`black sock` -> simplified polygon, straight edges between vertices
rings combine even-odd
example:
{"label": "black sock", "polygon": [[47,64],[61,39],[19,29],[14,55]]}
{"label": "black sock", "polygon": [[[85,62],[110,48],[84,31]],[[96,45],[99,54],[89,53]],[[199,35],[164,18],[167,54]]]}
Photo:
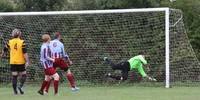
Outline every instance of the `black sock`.
{"label": "black sock", "polygon": [[17,93],[17,76],[12,76],[12,84],[14,92]]}
{"label": "black sock", "polygon": [[25,73],[23,76],[22,74],[21,80],[20,87],[24,87],[23,86],[26,80],[26,76],[27,77]]}

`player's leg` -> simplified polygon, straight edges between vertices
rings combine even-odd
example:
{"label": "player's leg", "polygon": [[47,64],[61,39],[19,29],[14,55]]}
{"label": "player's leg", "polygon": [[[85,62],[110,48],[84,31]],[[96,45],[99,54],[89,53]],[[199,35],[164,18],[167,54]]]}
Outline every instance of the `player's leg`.
{"label": "player's leg", "polygon": [[106,74],[106,77],[109,77],[116,80],[121,80],[122,76],[119,76],[113,75],[110,73]]}
{"label": "player's leg", "polygon": [[78,86],[77,88],[75,84],[75,79],[73,73],[70,71],[69,66],[68,64],[63,61],[65,60],[59,59],[57,61],[56,59],[56,63],[60,68],[61,69],[65,72],[65,73],[66,78],[69,80],[71,90],[74,91],[75,91],[79,90]]}
{"label": "player's leg", "polygon": [[20,86],[19,84],[18,89],[22,95],[23,93],[24,95],[24,90],[23,92],[22,88],[26,80],[26,76],[27,78],[26,73],[25,65],[20,65],[19,70],[20,75],[21,73]]}
{"label": "player's leg", "polygon": [[127,80],[128,76],[128,74],[129,70],[123,70],[122,73],[122,79],[120,80],[124,81]]}
{"label": "player's leg", "polygon": [[18,73],[16,72],[12,72],[12,84],[13,90],[15,95],[18,94],[17,89],[17,81]]}
{"label": "player's leg", "polygon": [[122,73],[122,79],[121,80],[125,81],[123,80],[127,80],[128,76],[128,72],[130,71],[130,66],[129,62],[125,61],[127,62],[123,62],[122,64],[123,68]]}
{"label": "player's leg", "polygon": [[48,81],[48,82],[45,88],[44,93],[45,94],[47,94],[52,80]]}
{"label": "player's leg", "polygon": [[54,78],[54,94],[57,95],[58,91],[59,80],[59,76],[56,72],[54,75],[51,76]]}
{"label": "player's leg", "polygon": [[[47,94],[51,83],[51,79],[47,84],[45,88],[44,93]],[[55,69],[60,66],[57,65],[57,63],[56,61],[53,65],[54,69],[57,70]]]}
{"label": "player's leg", "polygon": [[113,63],[111,60],[106,57],[104,57],[104,61],[108,63],[111,67],[113,70],[122,70],[123,68],[123,63],[125,62],[121,62],[117,64]]}
{"label": "player's leg", "polygon": [[113,75],[110,73],[109,73],[106,75],[117,80],[126,80],[128,76],[128,72],[130,69],[130,67],[129,62],[125,61],[126,62],[121,62],[117,64],[116,63],[113,67],[112,65],[112,69],[117,70],[121,70],[122,72],[122,76],[117,76]]}
{"label": "player's leg", "polygon": [[116,66],[108,57],[104,57],[104,61],[112,67]]}
{"label": "player's leg", "polygon": [[69,68],[66,72],[66,76],[70,83],[71,90],[74,91],[78,91],[79,89],[80,88],[76,87],[75,83],[75,79],[73,74],[70,70]]}
{"label": "player's leg", "polygon": [[40,90],[38,92],[39,94],[44,95],[44,90],[49,81],[50,81],[51,77],[49,75],[45,75],[45,79],[42,84]]}
{"label": "player's leg", "polygon": [[12,84],[13,90],[15,95],[18,94],[17,89],[17,81],[18,73],[15,65],[11,65],[11,70],[12,74],[11,72],[12,76]]}

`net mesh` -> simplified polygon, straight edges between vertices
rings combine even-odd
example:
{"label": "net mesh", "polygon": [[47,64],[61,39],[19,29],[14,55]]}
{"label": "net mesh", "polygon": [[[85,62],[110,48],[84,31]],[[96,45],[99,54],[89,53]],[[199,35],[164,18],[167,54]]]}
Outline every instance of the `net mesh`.
{"label": "net mesh", "polygon": [[[73,14],[51,15],[17,16],[0,16],[1,49],[3,48],[4,42],[10,39],[12,30],[15,28],[21,29],[23,34],[22,38],[26,41],[31,64],[27,69],[28,76],[27,83],[37,83],[44,79],[44,75],[42,67],[39,60],[39,55],[41,43],[41,35],[49,32],[53,39],[53,32],[59,32],[61,33],[66,50],[74,64],[70,68],[74,74],[77,82],[81,84],[101,84],[106,82],[109,80],[103,76],[109,72],[113,72],[108,65],[104,64],[103,57],[108,57],[116,63],[130,58],[136,55],[141,51],[145,52],[148,56],[146,58],[151,66],[151,71],[147,72],[150,75],[154,77],[164,86],[165,78],[165,11],[155,12],[138,12],[116,13],[88,14]],[[173,83],[179,83],[183,82],[186,84],[190,83],[193,84],[199,80],[199,63],[189,42],[186,31],[185,32],[181,11],[177,10],[170,10],[170,81]],[[9,54],[7,54],[7,59],[1,60],[0,69],[0,83],[10,83],[11,81],[9,61]],[[130,72],[130,82],[134,83],[137,82],[142,82],[141,77],[136,71]],[[118,71],[114,73],[119,73]]]}

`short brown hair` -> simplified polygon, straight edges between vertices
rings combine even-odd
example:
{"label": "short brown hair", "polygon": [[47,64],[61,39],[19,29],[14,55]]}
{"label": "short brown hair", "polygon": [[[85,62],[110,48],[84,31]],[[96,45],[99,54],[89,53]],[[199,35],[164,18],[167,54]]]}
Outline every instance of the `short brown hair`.
{"label": "short brown hair", "polygon": [[43,34],[42,37],[42,41],[45,42],[52,40],[51,39],[49,34]]}
{"label": "short brown hair", "polygon": [[54,36],[55,34],[55,39],[56,39],[62,34],[59,32],[55,32]]}

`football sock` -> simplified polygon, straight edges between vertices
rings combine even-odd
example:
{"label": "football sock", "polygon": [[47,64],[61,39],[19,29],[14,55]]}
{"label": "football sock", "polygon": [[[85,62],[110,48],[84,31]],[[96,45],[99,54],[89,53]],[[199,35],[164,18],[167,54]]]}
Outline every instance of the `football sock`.
{"label": "football sock", "polygon": [[54,94],[56,95],[58,92],[58,88],[59,82],[60,81],[54,80]]}
{"label": "football sock", "polygon": [[17,94],[17,76],[12,76],[12,84],[14,92]]}
{"label": "football sock", "polygon": [[74,76],[72,73],[67,73],[66,76],[70,83],[70,87],[73,88],[75,87]]}
{"label": "football sock", "polygon": [[24,75],[22,75],[20,86],[20,87],[24,87],[23,86],[26,80],[26,76],[27,77],[25,73]]}
{"label": "football sock", "polygon": [[45,92],[46,90],[47,94],[51,83],[51,79],[47,84],[45,88]]}
{"label": "football sock", "polygon": [[43,81],[40,91],[41,90],[42,92],[48,83],[48,81]]}

